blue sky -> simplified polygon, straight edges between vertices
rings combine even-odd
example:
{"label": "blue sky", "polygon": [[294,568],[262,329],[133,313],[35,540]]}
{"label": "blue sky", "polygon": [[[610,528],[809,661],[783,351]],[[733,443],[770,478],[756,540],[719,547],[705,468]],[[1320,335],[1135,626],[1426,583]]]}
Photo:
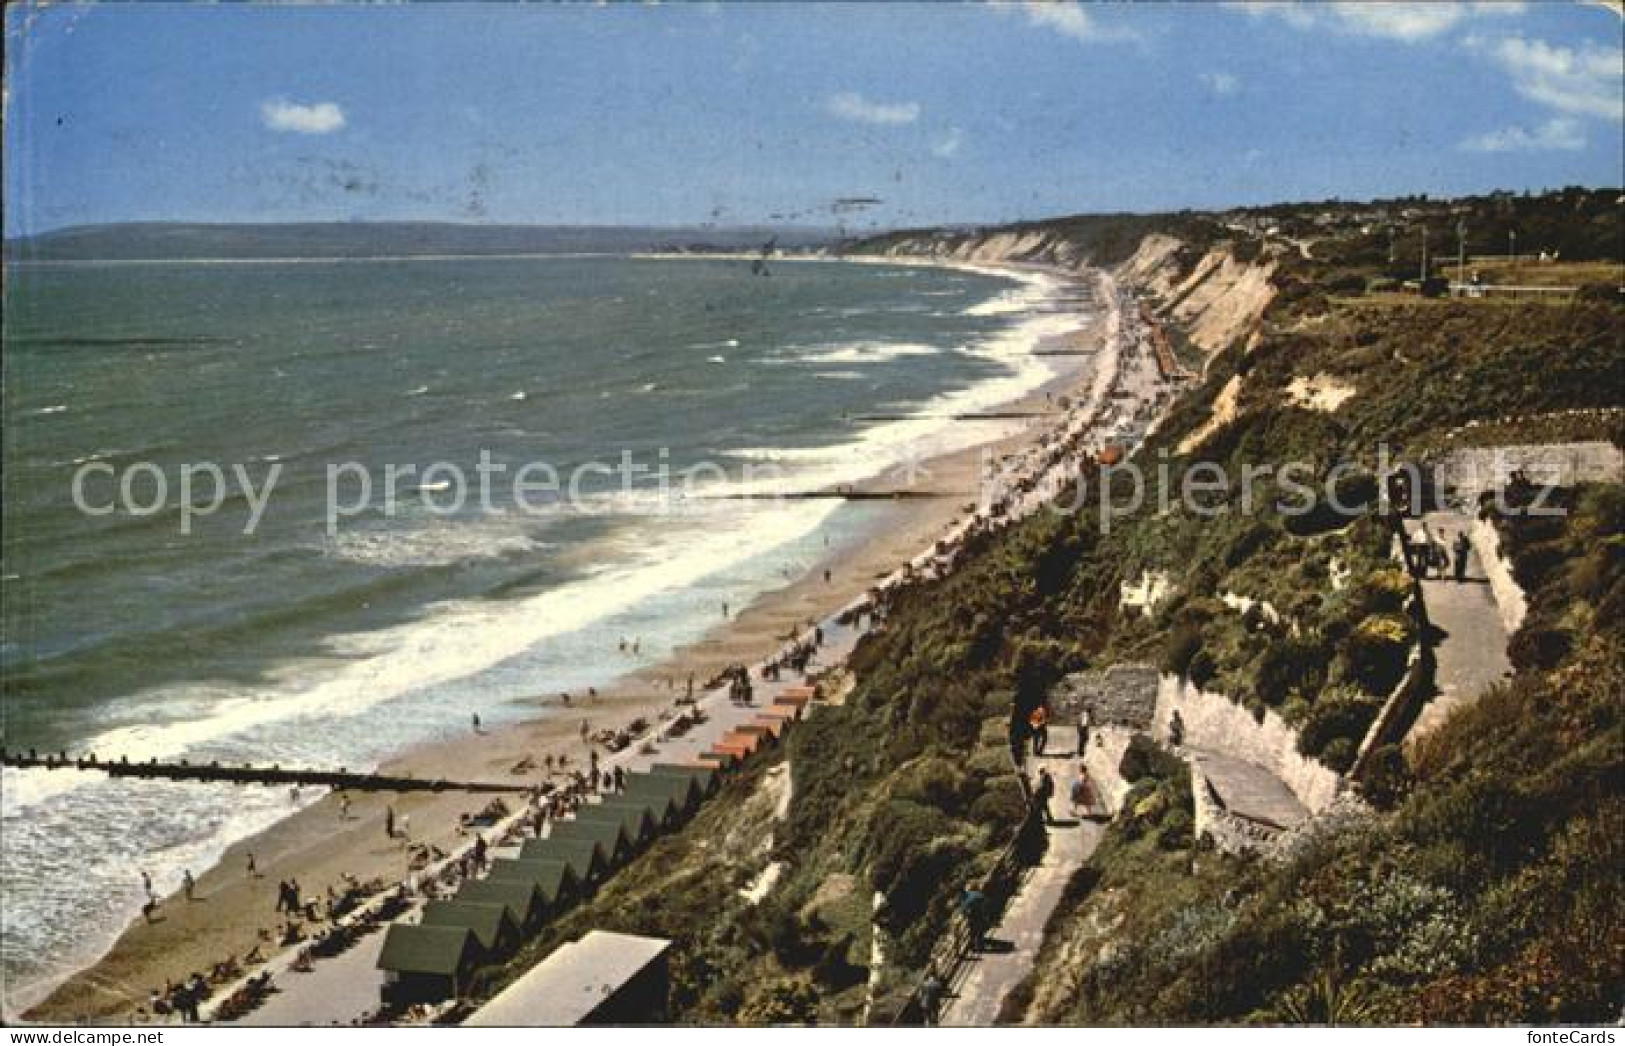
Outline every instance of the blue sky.
{"label": "blue sky", "polygon": [[[533,223],[678,224],[784,221],[861,226],[993,221],[1090,211],[1201,208],[1297,199],[1622,184],[1621,17],[1602,4],[1111,5],[720,4],[535,7],[434,4],[380,7],[127,5],[7,6],[6,235],[116,220],[248,221],[398,219]],[[834,201],[859,195],[884,201],[858,213],[836,213]]]}

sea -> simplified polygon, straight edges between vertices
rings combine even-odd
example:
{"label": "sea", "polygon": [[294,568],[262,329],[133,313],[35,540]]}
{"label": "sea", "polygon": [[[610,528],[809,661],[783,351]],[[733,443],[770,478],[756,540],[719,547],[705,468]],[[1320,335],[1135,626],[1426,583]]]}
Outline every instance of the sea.
{"label": "sea", "polygon": [[[824,261],[555,257],[307,261],[14,264],[5,271],[0,583],[0,732],[10,750],[363,769],[411,745],[465,732],[474,713],[491,725],[546,713],[542,698],[601,685],[660,660],[719,624],[721,604],[741,608],[877,526],[886,507],[856,500],[771,498],[884,475],[991,433],[946,418],[1012,401],[1052,377],[1033,347],[1069,322],[1052,307],[1062,287],[1045,274]],[[0,779],[0,972],[8,1012],[102,954],[139,909],[143,869],[161,892],[292,810],[286,790],[108,779],[93,773],[6,769]]]}

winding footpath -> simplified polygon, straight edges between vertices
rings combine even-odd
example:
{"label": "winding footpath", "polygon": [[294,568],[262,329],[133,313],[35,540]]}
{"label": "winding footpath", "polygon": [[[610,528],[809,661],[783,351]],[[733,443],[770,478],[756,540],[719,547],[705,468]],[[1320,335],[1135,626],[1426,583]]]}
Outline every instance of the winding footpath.
{"label": "winding footpath", "polygon": [[1040,767],[1047,768],[1056,781],[1056,796],[1050,803],[1055,820],[1047,829],[1047,845],[1041,861],[1025,873],[998,926],[988,933],[986,949],[967,957],[949,990],[940,1021],[943,1026],[968,1027],[995,1025],[1007,994],[1033,970],[1044,936],[1044,930],[1074,872],[1092,855],[1104,832],[1104,824],[1072,817],[1069,795],[1081,764],[1075,727],[1051,726],[1049,751],[1043,757],[1028,756],[1025,769],[1034,777]]}
{"label": "winding footpath", "polygon": [[[1427,578],[1421,582],[1423,600],[1430,623],[1436,661],[1435,682],[1436,692],[1420,711],[1404,741],[1408,747],[1437,728],[1457,710],[1474,702],[1488,687],[1511,674],[1507,633],[1476,551],[1470,554],[1465,580],[1458,582],[1448,570],[1444,578]],[[1453,512],[1431,512],[1423,520],[1432,537],[1451,549],[1457,534],[1468,531],[1472,522],[1467,516]]]}

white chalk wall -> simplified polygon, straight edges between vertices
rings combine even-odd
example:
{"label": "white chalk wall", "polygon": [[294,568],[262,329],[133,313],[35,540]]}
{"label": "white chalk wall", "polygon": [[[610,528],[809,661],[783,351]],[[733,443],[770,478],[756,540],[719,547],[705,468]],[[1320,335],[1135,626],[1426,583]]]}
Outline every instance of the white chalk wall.
{"label": "white chalk wall", "polygon": [[1287,786],[1312,815],[1328,806],[1341,790],[1344,781],[1330,768],[1297,752],[1297,733],[1272,711],[1267,711],[1262,723],[1240,705],[1222,695],[1205,692],[1177,676],[1165,674],[1160,677],[1152,734],[1159,742],[1168,743],[1168,725],[1176,708],[1184,724],[1184,745],[1216,752],[1260,765],[1272,771]]}

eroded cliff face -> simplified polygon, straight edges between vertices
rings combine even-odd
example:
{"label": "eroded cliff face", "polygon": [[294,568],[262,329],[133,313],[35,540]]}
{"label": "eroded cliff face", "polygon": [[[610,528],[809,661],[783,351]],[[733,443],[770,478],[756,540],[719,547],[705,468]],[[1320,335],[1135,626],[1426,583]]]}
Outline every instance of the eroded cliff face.
{"label": "eroded cliff face", "polygon": [[[1242,261],[1233,238],[1200,248],[1187,239],[1159,231],[1143,235],[1127,258],[1105,265],[1121,283],[1145,301],[1159,318],[1172,322],[1208,359],[1253,332],[1276,291],[1272,280],[1277,268],[1273,249],[1254,250],[1254,260]],[[1097,264],[1101,249],[1065,229],[1038,227],[967,233],[941,232],[898,235],[875,245],[887,257],[930,258],[982,264],[1032,264],[1074,270]]]}

